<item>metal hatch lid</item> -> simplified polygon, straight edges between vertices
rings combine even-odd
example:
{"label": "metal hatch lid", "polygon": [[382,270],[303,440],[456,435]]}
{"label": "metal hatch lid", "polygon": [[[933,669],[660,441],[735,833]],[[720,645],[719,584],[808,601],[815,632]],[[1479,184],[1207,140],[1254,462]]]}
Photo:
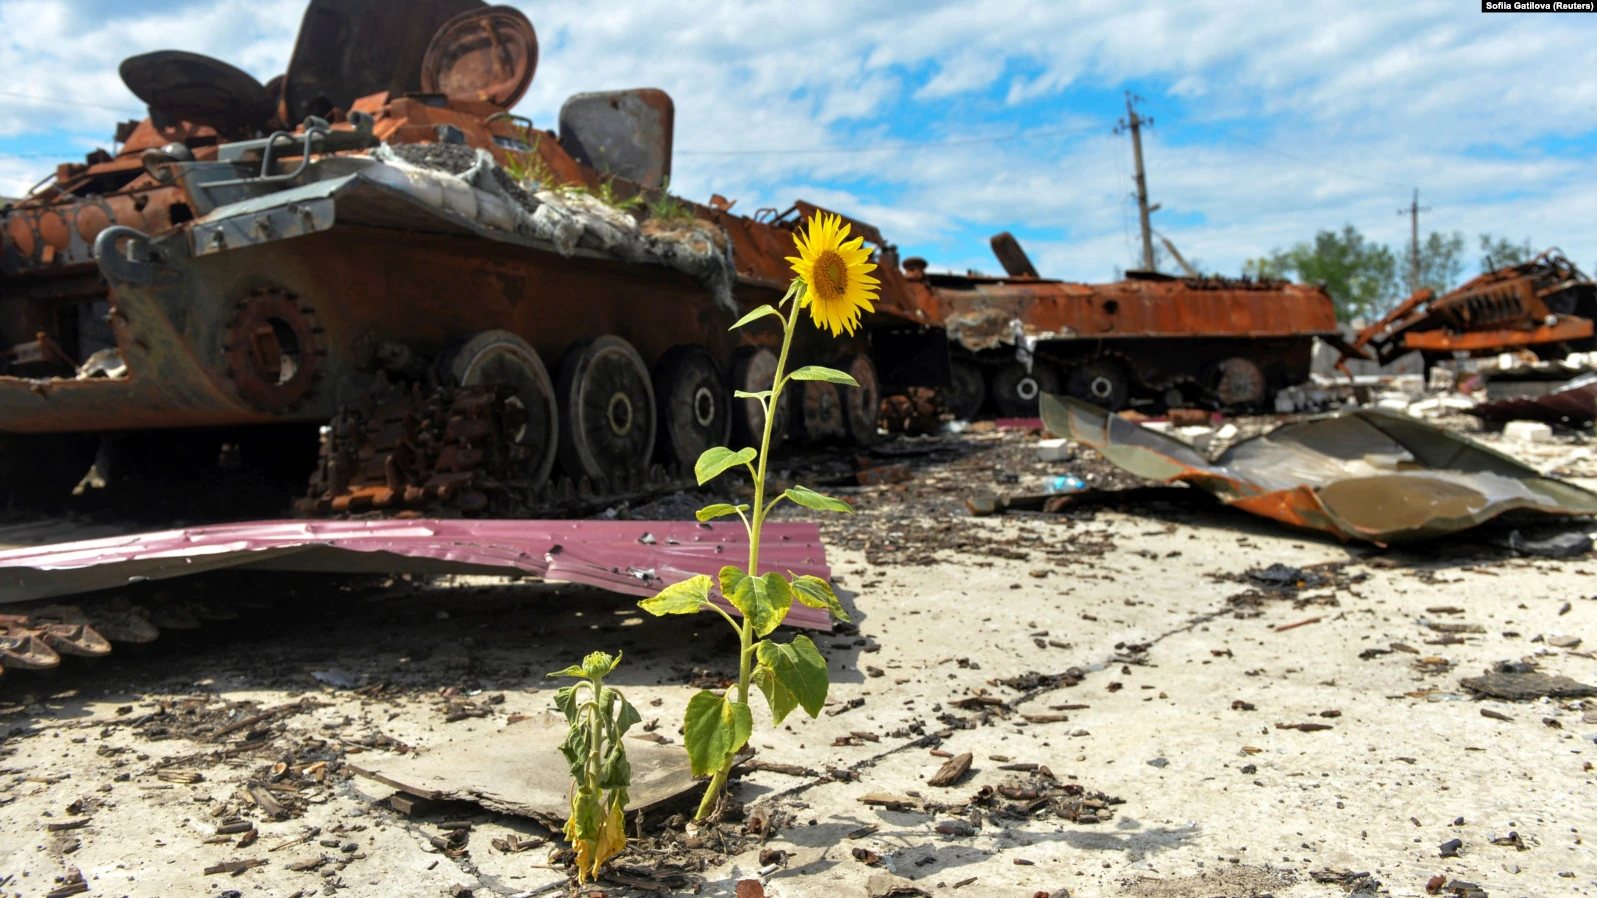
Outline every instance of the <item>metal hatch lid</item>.
{"label": "metal hatch lid", "polygon": [[426,50],[420,73],[422,91],[446,95],[449,99],[488,102],[505,109],[511,109],[522,97],[533,79],[538,60],[538,44],[534,27],[522,12],[508,5],[464,11],[444,23],[433,36]]}
{"label": "metal hatch lid", "polygon": [[333,108],[348,110],[356,99],[387,90],[393,97],[421,91],[421,67],[430,41],[443,25],[462,13],[485,8],[483,0],[309,0],[283,82],[281,98],[286,121],[299,122],[309,115],[326,116]]}
{"label": "metal hatch lid", "polygon": [[148,106],[158,125],[183,121],[214,128],[220,132],[250,132],[262,128],[273,114],[273,100],[266,88],[252,76],[221,60],[185,51],[163,50],[129,57],[120,64],[119,73],[126,86]]}

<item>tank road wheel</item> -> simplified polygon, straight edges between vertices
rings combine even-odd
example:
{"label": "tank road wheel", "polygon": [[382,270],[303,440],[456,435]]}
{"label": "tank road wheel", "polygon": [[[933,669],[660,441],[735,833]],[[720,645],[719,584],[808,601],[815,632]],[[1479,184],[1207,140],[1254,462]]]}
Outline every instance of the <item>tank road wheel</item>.
{"label": "tank road wheel", "polygon": [[568,476],[619,480],[647,469],[653,452],[656,433],[656,403],[649,373],[640,355],[627,341],[610,334],[569,348],[561,365],[558,392],[560,411],[559,459]]}
{"label": "tank road wheel", "polygon": [[1031,371],[1027,372],[1019,362],[1012,362],[997,370],[991,381],[991,393],[1000,416],[1017,418],[1038,416],[1038,398],[1041,392],[1054,393],[1058,391],[1057,375],[1051,367],[1041,361],[1034,361]]}
{"label": "tank road wheel", "polygon": [[951,363],[951,386],[946,393],[946,400],[952,412],[957,420],[972,420],[978,415],[986,399],[987,387],[982,367],[975,362],[963,359],[954,359]]}
{"label": "tank road wheel", "polygon": [[1241,357],[1231,357],[1216,364],[1210,368],[1204,380],[1205,387],[1224,407],[1245,407],[1254,406],[1265,400],[1266,386],[1266,376],[1255,362]]}
{"label": "tank road wheel", "polygon": [[1108,359],[1098,359],[1087,362],[1072,369],[1067,376],[1066,391],[1069,395],[1113,412],[1124,408],[1130,396],[1130,385],[1128,376],[1120,365]]}
{"label": "tank road wheel", "polygon": [[791,391],[793,415],[788,426],[788,435],[804,445],[812,445],[828,439],[842,438],[846,432],[845,409],[839,391],[844,388],[822,381],[791,381],[784,391],[785,396]]}
{"label": "tank road wheel", "polygon": [[560,424],[553,385],[545,367],[534,348],[514,334],[504,330],[492,330],[477,334],[449,355],[449,371],[456,383],[465,386],[499,383],[510,384],[516,393],[509,401],[518,405],[526,420],[512,438],[527,479],[537,486],[547,481],[556,456]]}
{"label": "tank road wheel", "polygon": [[672,348],[656,364],[653,383],[658,405],[659,443],[667,460],[689,470],[705,450],[726,444],[731,424],[731,397],[716,361],[709,351],[699,346],[683,345]]}
{"label": "tank road wheel", "polygon": [[878,435],[878,423],[881,416],[881,392],[875,368],[868,356],[856,355],[842,369],[858,383],[859,387],[838,386],[837,390],[842,394],[844,409],[844,422],[848,436],[858,445],[868,445],[876,442]]}
{"label": "tank road wheel", "polygon": [[[729,378],[733,391],[759,392],[771,389],[777,364],[777,356],[768,349],[756,347],[742,347],[733,354],[729,367]],[[731,448],[758,447],[762,438],[765,425],[765,411],[757,400],[733,398],[732,431]],[[791,386],[801,386],[803,382],[796,382],[784,391],[783,400],[776,409],[770,448],[773,452],[781,445],[788,431],[790,405],[787,398],[795,391]]]}

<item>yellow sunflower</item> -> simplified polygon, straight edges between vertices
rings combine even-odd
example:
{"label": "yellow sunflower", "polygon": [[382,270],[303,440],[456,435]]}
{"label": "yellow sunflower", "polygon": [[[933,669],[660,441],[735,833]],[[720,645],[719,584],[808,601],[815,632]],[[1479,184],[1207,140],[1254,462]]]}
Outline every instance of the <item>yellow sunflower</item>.
{"label": "yellow sunflower", "polygon": [[807,286],[802,303],[808,306],[816,327],[830,330],[835,336],[846,332],[852,335],[858,327],[861,311],[871,312],[879,281],[868,274],[878,266],[868,262],[870,251],[863,247],[863,236],[847,240],[850,229],[838,216],[817,212],[802,233],[794,234],[799,257],[787,257],[795,273]]}

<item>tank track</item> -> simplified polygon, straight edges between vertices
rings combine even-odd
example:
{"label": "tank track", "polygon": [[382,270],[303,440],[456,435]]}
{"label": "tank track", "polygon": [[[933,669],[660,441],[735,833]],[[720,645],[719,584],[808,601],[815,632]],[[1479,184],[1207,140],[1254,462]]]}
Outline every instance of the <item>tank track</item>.
{"label": "tank track", "polygon": [[520,425],[517,407],[507,402],[514,390],[499,384],[426,388],[418,384],[377,402],[348,405],[323,429],[317,465],[306,496],[296,502],[296,512],[308,516],[347,516],[367,514],[478,516],[505,518],[562,517],[590,514],[621,503],[634,503],[695,485],[678,470],[656,464],[613,479],[553,478],[537,484],[524,477],[528,454],[509,437]]}

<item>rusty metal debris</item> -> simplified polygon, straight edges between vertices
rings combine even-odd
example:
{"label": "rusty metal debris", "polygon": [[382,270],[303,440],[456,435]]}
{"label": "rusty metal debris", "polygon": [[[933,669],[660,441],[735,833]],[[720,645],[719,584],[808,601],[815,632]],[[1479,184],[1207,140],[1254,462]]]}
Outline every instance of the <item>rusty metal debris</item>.
{"label": "rusty metal debris", "polygon": [[[225,569],[410,573],[528,573],[549,580],[583,583],[625,594],[647,596],[691,576],[716,573],[727,556],[746,551],[747,534],[740,526],[687,522],[371,519],[351,521],[282,520],[188,528],[0,551],[0,605],[119,587],[136,580],[156,580]],[[113,642],[142,643],[156,639],[163,629],[194,629],[204,622],[236,619],[239,612],[224,602],[168,603],[149,608],[114,599],[77,606],[23,606],[0,616],[0,669],[46,669],[58,666],[62,655],[97,656],[110,652]],[[776,569],[829,578],[830,574],[816,524],[774,522],[767,527],[769,564]],[[796,606],[786,620],[793,626],[830,631],[830,618],[823,612]]]}
{"label": "rusty metal debris", "polygon": [[1549,249],[1526,263],[1487,271],[1439,298],[1427,287],[1419,290],[1363,332],[1344,351],[1343,358],[1369,358],[1368,348],[1383,365],[1411,351],[1420,351],[1428,364],[1460,355],[1479,356],[1528,349],[1545,359],[1562,358],[1571,352],[1597,349],[1593,320],[1597,315],[1597,286],[1557,249]]}
{"label": "rusty metal debris", "polygon": [[1491,421],[1529,420],[1576,426],[1588,424],[1597,418],[1597,374],[1589,373],[1571,379],[1567,382],[1539,396],[1505,398],[1480,404],[1469,410],[1470,414]]}
{"label": "rusty metal debris", "polygon": [[1187,444],[1070,397],[1044,395],[1041,412],[1050,431],[1092,447],[1129,473],[1168,483],[1183,483],[1208,491],[1225,504],[1295,526],[1379,544],[1432,538],[1467,529],[1508,513],[1549,516],[1597,514],[1597,495],[1540,472],[1464,437],[1406,416],[1374,410],[1361,410],[1284,425],[1267,434],[1236,443],[1211,462]]}

